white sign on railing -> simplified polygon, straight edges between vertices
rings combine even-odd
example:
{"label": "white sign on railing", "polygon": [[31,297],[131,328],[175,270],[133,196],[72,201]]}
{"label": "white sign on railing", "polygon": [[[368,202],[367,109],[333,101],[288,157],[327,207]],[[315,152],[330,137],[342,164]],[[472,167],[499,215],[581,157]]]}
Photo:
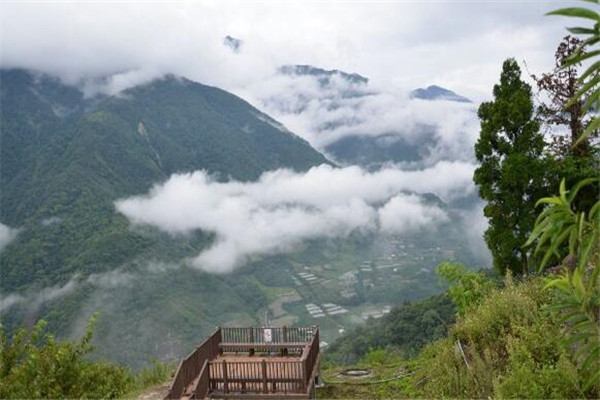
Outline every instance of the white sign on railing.
{"label": "white sign on railing", "polygon": [[265,328],[264,331],[264,340],[267,344],[268,343],[272,342],[272,330],[269,328]]}

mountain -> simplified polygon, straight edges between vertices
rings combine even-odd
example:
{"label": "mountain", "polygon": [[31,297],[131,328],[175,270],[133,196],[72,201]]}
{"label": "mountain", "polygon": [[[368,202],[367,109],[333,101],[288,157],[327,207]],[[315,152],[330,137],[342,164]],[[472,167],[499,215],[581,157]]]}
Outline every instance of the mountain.
{"label": "mountain", "polygon": [[412,162],[417,163],[423,159],[427,152],[426,145],[427,139],[431,139],[433,132],[431,127],[423,126],[422,129],[423,134],[418,142],[410,142],[403,138],[393,134],[385,134],[377,136],[356,135],[343,137],[330,144],[325,147],[325,151],[332,156],[333,159],[341,163],[351,165],[359,165],[372,168],[377,168],[386,163],[391,162],[395,163],[408,162]]}
{"label": "mountain", "polygon": [[355,73],[349,73],[335,69],[333,70],[327,70],[309,65],[284,65],[279,68],[278,72],[285,75],[306,76],[313,76],[318,78],[322,86],[326,86],[330,83],[332,78],[337,77],[350,83],[357,84],[368,84],[368,78],[367,78]]}
{"label": "mountain", "polygon": [[[18,230],[17,237],[0,252],[0,314],[7,331],[43,316],[50,321],[49,329],[61,336],[79,336],[93,312],[99,311],[95,354],[135,367],[145,364],[149,355],[165,360],[183,355],[216,326],[264,324],[265,315],[275,324],[321,325],[323,340],[331,342],[339,333],[339,326],[351,326],[361,321],[364,313],[436,293],[440,288],[432,270],[442,259],[456,257],[468,262],[472,254],[463,238],[460,219],[448,208],[450,219],[426,234],[378,236],[356,232],[345,238],[310,240],[284,254],[253,256],[244,267],[226,275],[211,274],[185,266],[183,260],[198,255],[215,241],[213,233],[197,231],[186,235],[171,235],[151,227],[133,225],[115,209],[114,200],[147,194],[154,185],[164,182],[173,174],[204,169],[220,180],[253,181],[265,171],[285,167],[299,172],[329,161],[302,139],[285,129],[275,120],[230,93],[171,75],[114,95],[85,96],[78,88],[64,84],[55,78],[22,70],[2,70],[0,74],[1,126],[0,136],[0,222]],[[304,305],[311,303],[340,305],[348,312],[315,320]],[[446,207],[434,194],[420,194],[427,203]]]}
{"label": "mountain", "polygon": [[452,91],[435,85],[433,85],[424,89],[420,88],[413,90],[410,94],[411,98],[427,100],[441,100],[459,102],[468,103],[472,103],[471,100],[463,96],[459,95]]}
{"label": "mountain", "polygon": [[[164,277],[147,272],[148,260],[162,268],[168,260],[179,260],[196,254],[212,241],[211,234],[200,232],[183,237],[173,237],[152,229],[132,229],[128,220],[115,211],[114,200],[147,192],[154,185],[166,180],[171,174],[204,169],[220,179],[254,180],[265,171],[283,167],[303,171],[328,161],[305,141],[287,130],[277,122],[239,98],[222,90],[172,76],[130,89],[115,96],[85,97],[82,92],[51,77],[22,70],[2,70],[0,74],[1,89],[0,222],[18,230],[17,238],[0,252],[0,304],[10,308],[3,318],[8,327],[30,322],[39,315],[50,317],[53,330],[67,335],[78,317],[96,302],[107,304],[108,299],[98,300],[94,290],[99,287],[129,286],[132,271],[143,270],[149,283],[135,293],[122,292],[121,301],[135,307],[129,312],[125,306],[117,311],[125,317],[119,325],[119,318],[111,315],[112,321],[102,324],[125,326],[136,312],[146,313],[153,308],[166,319],[154,325],[168,327],[174,323],[164,315]],[[261,299],[261,293],[250,287],[240,291],[240,283],[227,278],[185,270],[174,274],[172,289],[181,291],[181,297],[193,304],[200,319],[203,330],[230,317],[222,308],[212,306],[220,295],[227,296],[230,310],[252,311],[250,303]],[[167,333],[157,328],[153,333],[163,340]],[[127,342],[134,352],[136,343]],[[177,301],[180,297],[173,295],[169,301]],[[132,332],[128,340],[138,336]],[[113,340],[125,340],[117,335]]]}
{"label": "mountain", "polygon": [[[264,171],[285,167],[301,171],[328,161],[304,141],[246,102],[222,90],[171,76],[126,91],[117,96],[86,100],[79,91],[51,78],[17,70],[6,70],[2,72],[2,141],[0,190],[2,194],[0,220],[9,226],[23,228],[17,246],[9,246],[2,254],[1,287],[5,290],[22,289],[34,282],[50,285],[57,284],[62,273],[86,270],[97,272],[126,261],[137,254],[126,247],[115,251],[116,243],[139,242],[142,238],[128,230],[126,221],[113,212],[113,202],[118,198],[142,193],[174,173],[202,169],[225,178],[230,177],[240,180],[255,179]],[[110,259],[99,263],[99,254],[110,253]],[[51,226],[42,223],[53,218],[62,222]]]}
{"label": "mountain", "polygon": [[[308,136],[312,144],[340,165],[356,165],[376,169],[387,163],[403,163],[414,167],[431,165],[439,160],[456,161],[472,161],[473,132],[469,130],[477,116],[469,100],[448,90],[435,86],[416,90],[407,95],[393,88],[374,85],[367,77],[335,69],[329,70],[310,65],[284,65],[279,68],[272,84],[266,84],[258,90],[260,106],[290,126],[299,126]],[[420,101],[421,99],[446,101]]]}

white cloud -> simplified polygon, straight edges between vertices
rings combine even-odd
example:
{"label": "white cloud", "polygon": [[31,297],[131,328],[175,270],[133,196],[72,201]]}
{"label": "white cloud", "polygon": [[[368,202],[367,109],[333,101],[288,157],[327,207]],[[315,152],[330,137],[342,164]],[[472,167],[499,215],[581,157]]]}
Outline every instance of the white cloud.
{"label": "white cloud", "polygon": [[421,199],[413,194],[409,196],[395,196],[379,210],[380,225],[383,232],[400,233],[421,229],[427,226],[431,226],[449,219],[446,213],[437,206],[423,205]]}
{"label": "white cloud", "polygon": [[[173,73],[230,90],[254,81],[259,82],[281,64],[309,64],[361,73],[388,84],[394,82],[408,88],[434,83],[450,87],[477,100],[489,96],[491,86],[497,78],[501,62],[511,56],[527,60],[533,71],[543,70],[552,65],[555,45],[565,33],[563,19],[544,17],[544,13],[569,2],[550,3],[537,1],[394,2],[372,3],[350,2],[204,2],[179,3],[111,2],[74,3],[70,2],[3,2],[0,18],[2,49],[1,65],[7,67],[26,67],[57,74],[72,82],[85,78],[122,74],[118,80],[109,84],[114,90],[153,74]],[[244,50],[238,55],[223,45],[223,38],[228,35],[244,40]]]}
{"label": "white cloud", "polygon": [[1,313],[10,308],[25,301],[26,300],[23,296],[16,294],[10,294],[4,297],[0,296],[0,313]]}
{"label": "white cloud", "polygon": [[478,136],[479,126],[475,104],[446,101],[431,101],[410,99],[408,93],[398,88],[351,82],[335,76],[326,84],[319,82],[319,76],[293,75],[283,75],[279,74],[248,87],[238,93],[283,123],[287,128],[303,137],[319,150],[326,151],[327,146],[345,137],[355,136],[383,137],[387,140],[401,139],[412,145],[417,145],[423,149],[421,165],[430,166],[441,160],[473,161],[473,146]]}
{"label": "white cloud", "polygon": [[472,267],[488,268],[492,260],[491,254],[484,240],[484,233],[489,226],[487,218],[484,216],[483,211],[484,203],[480,201],[480,202],[470,209],[464,209],[460,211],[461,222],[464,234],[464,238],[470,250],[478,259],[483,260],[483,265],[472,265]]}
{"label": "white cloud", "polygon": [[88,277],[86,281],[92,285],[104,288],[113,288],[121,286],[131,286],[131,285],[135,279],[135,275],[129,272],[125,272],[121,270],[117,269],[105,273],[93,274]]}
{"label": "white cloud", "polygon": [[35,296],[32,303],[34,306],[36,308],[40,306],[45,302],[52,301],[65,296],[70,293],[75,289],[77,285],[79,280],[78,276],[75,276],[63,285],[57,285],[50,287],[45,288],[38,292]]}
{"label": "white cloud", "polygon": [[[148,195],[116,201],[117,210],[137,224],[151,224],[172,234],[185,234],[198,229],[216,233],[216,239],[212,246],[191,261],[192,265],[210,272],[227,272],[247,261],[252,255],[286,252],[304,240],[325,237],[344,237],[355,231],[376,231],[380,227],[387,232],[400,232],[433,226],[446,220],[445,212],[432,205],[424,204],[413,194],[402,193],[407,191],[436,193],[443,198],[450,199],[469,195],[473,190],[471,179],[474,168],[472,164],[457,162],[441,162],[430,169],[416,171],[402,171],[394,167],[370,173],[357,167],[335,168],[325,165],[313,168],[305,173],[298,173],[288,170],[279,170],[263,174],[256,182],[244,183],[235,181],[217,182],[203,172],[173,175],[166,183],[154,187]],[[388,218],[399,218],[394,223]]]}
{"label": "white cloud", "polygon": [[104,289],[110,289],[122,286],[129,286],[135,281],[136,275],[117,269],[108,272],[90,275],[84,280],[79,274],[75,275],[64,284],[59,284],[33,291],[28,291],[24,293],[11,293],[4,296],[0,296],[0,314],[14,306],[24,304],[30,312],[35,312],[44,304],[67,296],[80,286],[84,282],[96,287]]}
{"label": "white cloud", "polygon": [[79,276],[76,275],[63,285],[56,285],[49,287],[47,287],[37,291],[24,294],[12,293],[0,298],[0,313],[1,313],[16,305],[22,304],[26,304],[29,309],[33,311],[37,309],[46,302],[53,301],[70,293],[76,288],[79,282]]}
{"label": "white cloud", "polygon": [[19,230],[17,229],[11,228],[8,226],[1,223],[0,224],[0,252],[11,242],[17,237]]}

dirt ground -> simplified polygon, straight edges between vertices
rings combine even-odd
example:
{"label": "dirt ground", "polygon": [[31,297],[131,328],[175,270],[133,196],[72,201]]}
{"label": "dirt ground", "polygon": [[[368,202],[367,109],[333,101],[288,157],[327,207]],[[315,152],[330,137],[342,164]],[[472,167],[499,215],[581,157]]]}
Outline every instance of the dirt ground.
{"label": "dirt ground", "polygon": [[137,400],[163,400],[166,395],[168,391],[169,383],[151,388],[144,391],[138,395]]}

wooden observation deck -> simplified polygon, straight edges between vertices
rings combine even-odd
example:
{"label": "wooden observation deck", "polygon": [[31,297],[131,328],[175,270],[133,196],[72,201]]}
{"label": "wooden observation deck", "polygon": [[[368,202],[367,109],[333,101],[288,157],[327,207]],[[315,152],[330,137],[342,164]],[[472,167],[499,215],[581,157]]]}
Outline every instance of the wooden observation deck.
{"label": "wooden observation deck", "polygon": [[275,327],[219,328],[189,355],[182,360],[165,399],[201,399],[210,398],[227,399],[232,398],[245,399],[307,399],[315,397],[315,381],[318,375],[320,354],[318,326],[312,327]]}

